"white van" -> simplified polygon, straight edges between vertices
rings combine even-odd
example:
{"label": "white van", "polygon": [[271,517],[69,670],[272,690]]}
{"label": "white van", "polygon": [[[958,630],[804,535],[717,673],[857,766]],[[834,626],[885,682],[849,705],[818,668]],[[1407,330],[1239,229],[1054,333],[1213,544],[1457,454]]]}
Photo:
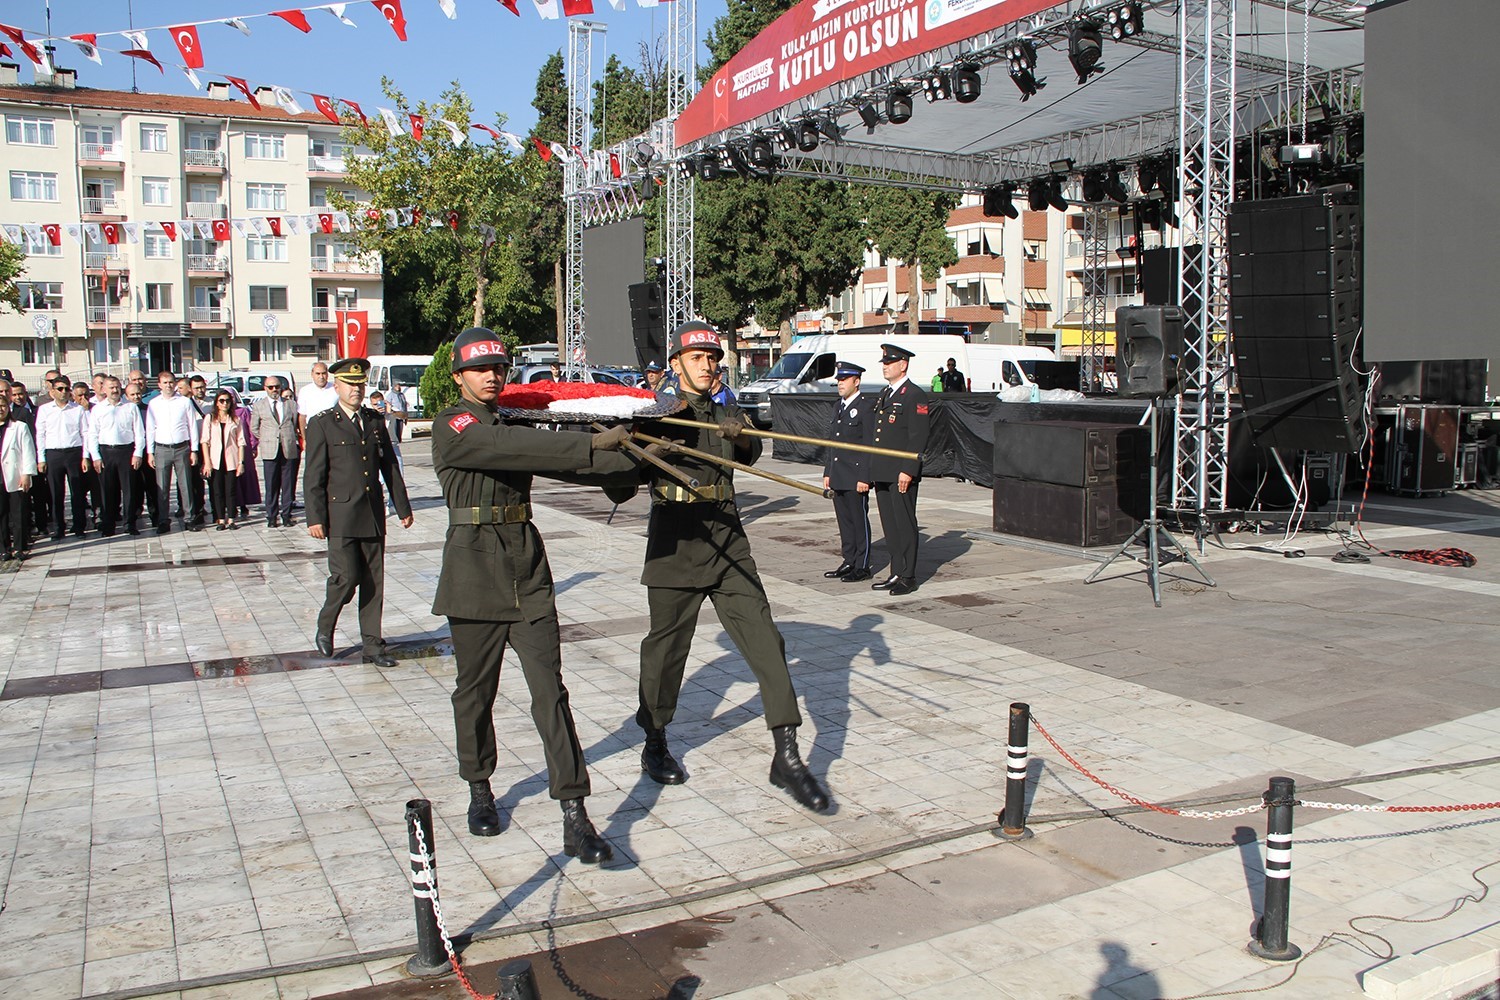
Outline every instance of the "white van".
{"label": "white van", "polygon": [[420,380],[432,361],[432,355],[375,355],[368,358],[371,365],[366,394],[378,390],[384,394],[391,392],[392,385],[398,382],[403,386],[403,394],[408,404],[408,421],[428,418],[419,395]]}
{"label": "white van", "polygon": [[1046,348],[968,344],[958,335],[860,334],[819,334],[796,340],[767,375],[737,390],[738,404],[759,427],[771,427],[773,396],[780,393],[837,391],[833,374],[837,360],[848,361],[865,368],[861,387],[866,391],[886,384],[879,361],[883,344],[894,344],[914,353],[908,368],[909,379],[926,389],[939,368],[946,368],[946,360],[951,357],[970,382],[972,391],[998,391],[1012,384],[1009,379],[1021,379],[1016,384],[1031,384],[1035,360],[1056,360],[1052,352]]}

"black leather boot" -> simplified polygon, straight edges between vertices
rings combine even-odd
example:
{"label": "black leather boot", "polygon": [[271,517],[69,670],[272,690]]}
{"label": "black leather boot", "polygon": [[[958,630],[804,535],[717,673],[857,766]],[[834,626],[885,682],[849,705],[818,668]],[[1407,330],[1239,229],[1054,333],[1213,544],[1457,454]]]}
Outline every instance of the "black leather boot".
{"label": "black leather boot", "polygon": [[471,798],[468,814],[468,828],[472,835],[483,837],[498,836],[501,832],[501,825],[493,794],[488,780],[469,782]]}
{"label": "black leather boot", "polygon": [[796,738],[796,726],[787,725],[773,728],[772,732],[775,743],[775,751],[769,777],[771,785],[788,790],[799,804],[815,812],[825,812],[829,807],[830,801],[827,793],[807,769],[800,756]]}
{"label": "black leather boot", "polygon": [[677,785],[685,782],[687,778],[686,772],[670,753],[668,748],[665,728],[649,729],[645,729],[645,742],[641,757],[642,770],[653,780],[662,785]]}
{"label": "black leather boot", "polygon": [[612,850],[607,842],[599,836],[587,814],[582,798],[561,801],[563,816],[563,848],[566,855],[576,857],[583,863],[594,864],[609,860],[612,856]]}

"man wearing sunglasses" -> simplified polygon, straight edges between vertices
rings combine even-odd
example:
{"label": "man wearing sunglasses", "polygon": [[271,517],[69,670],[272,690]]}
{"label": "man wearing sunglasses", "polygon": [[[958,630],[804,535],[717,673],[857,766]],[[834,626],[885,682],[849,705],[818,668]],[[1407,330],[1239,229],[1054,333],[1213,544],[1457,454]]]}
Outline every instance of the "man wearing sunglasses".
{"label": "man wearing sunglasses", "polygon": [[51,536],[54,541],[61,540],[69,528],[64,516],[64,492],[71,498],[73,533],[80,538],[86,533],[86,499],[83,477],[88,465],[83,453],[88,427],[87,412],[72,399],[70,381],[60,376],[49,385],[51,403],[40,408],[37,417],[37,448],[42,460],[38,462],[38,472],[46,475],[49,487],[52,513]]}

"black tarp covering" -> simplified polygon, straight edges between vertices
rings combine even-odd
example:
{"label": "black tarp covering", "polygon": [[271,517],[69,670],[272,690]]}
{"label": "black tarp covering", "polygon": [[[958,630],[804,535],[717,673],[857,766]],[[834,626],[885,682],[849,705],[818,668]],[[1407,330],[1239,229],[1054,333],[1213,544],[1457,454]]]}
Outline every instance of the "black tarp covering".
{"label": "black tarp covering", "polygon": [[[994,428],[995,421],[1074,420],[1104,423],[1137,423],[1145,409],[1145,401],[1115,400],[1087,400],[1057,403],[1004,403],[988,392],[933,395],[929,439],[923,458],[923,476],[957,476],[987,487],[992,485]],[[834,393],[776,393],[772,407],[773,431],[825,439],[838,396]],[[774,442],[773,457],[799,463],[823,465],[826,448],[778,441]],[[872,403],[875,393],[866,393],[865,398]]]}

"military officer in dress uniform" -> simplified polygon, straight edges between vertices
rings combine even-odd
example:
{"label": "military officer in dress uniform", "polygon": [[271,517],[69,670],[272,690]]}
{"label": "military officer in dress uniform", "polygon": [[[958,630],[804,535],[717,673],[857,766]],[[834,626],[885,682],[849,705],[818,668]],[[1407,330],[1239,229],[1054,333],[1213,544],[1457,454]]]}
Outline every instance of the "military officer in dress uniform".
{"label": "military officer in dress uniform", "polygon": [[872,589],[887,591],[896,597],[916,591],[918,536],[916,507],[921,468],[921,457],[926,445],[929,426],[929,395],[907,378],[907,368],[914,353],[894,344],[884,344],[880,363],[888,386],[878,396],[874,409],[872,443],[879,447],[917,453],[916,460],[877,455],[870,456],[870,481],[875,488],[880,519],[891,561],[891,576],[886,580],[872,585]]}
{"label": "military officer in dress uniform", "polygon": [[[650,629],[642,644],[637,722],[646,733],[641,769],[660,784],[681,784],[688,776],[668,750],[666,729],[674,716],[701,604],[710,598],[721,622],[755,675],[775,749],[768,780],[811,810],[825,811],[830,798],[801,760],[795,734],[801,718],[785,655],[785,643],[776,626],[734,502],[733,470],[705,459],[675,455],[670,460],[701,485],[690,489],[653,467],[643,467],[650,479],[652,501],[642,582],[648,589]],[[711,395],[724,350],[716,330],[702,322],[688,322],[673,332],[668,348],[670,364],[678,379],[678,395],[688,404],[691,419],[717,425],[717,431],[698,429],[686,431],[686,445],[744,463],[755,463],[763,450],[759,439],[743,433],[745,425],[737,405],[716,403]],[[658,435],[684,436],[675,427]]]}
{"label": "military officer in dress uniform", "polygon": [[470,784],[469,829],[474,836],[497,836],[502,828],[489,780],[498,762],[492,714],[506,643],[515,650],[530,694],[532,716],[543,743],[551,797],[562,802],[564,853],[591,864],[611,858],[611,848],[596,832],[583,805],[591,785],[562,678],[559,628],[552,577],[542,538],[531,521],[530,491],[534,473],[571,481],[621,486],[632,494],[640,480],[635,462],[618,452],[629,435],[622,427],[597,434],[543,430],[502,421],[497,401],[512,363],[500,337],[484,327],[461,331],[453,345],[452,375],[461,392],[460,402],[436,415],[433,422],[433,460],[446,503],[449,525],[432,613],[449,617],[458,674],[452,698],[460,776]]}
{"label": "military officer in dress uniform", "polygon": [[[871,456],[867,453],[830,448],[824,467],[823,488],[833,491],[833,501],[840,534],[842,560],[838,567],[825,573],[825,577],[851,583],[870,579],[870,527],[868,507],[869,479],[868,464]],[[871,410],[868,400],[861,400],[860,389],[863,368],[850,362],[839,361],[834,372],[840,401],[825,437],[831,440],[868,445],[871,439]]]}
{"label": "military officer in dress uniform", "polygon": [[315,539],[327,539],[329,576],[324,604],[318,616],[315,642],[320,654],[333,656],[333,634],[341,609],[358,593],[364,662],[386,667],[397,663],[386,651],[381,629],[386,505],[381,480],[389,490],[403,529],[411,526],[414,518],[382,415],[362,405],[370,363],[365,358],[345,358],[328,367],[338,396],[338,404],[307,421],[304,493],[308,534]]}

